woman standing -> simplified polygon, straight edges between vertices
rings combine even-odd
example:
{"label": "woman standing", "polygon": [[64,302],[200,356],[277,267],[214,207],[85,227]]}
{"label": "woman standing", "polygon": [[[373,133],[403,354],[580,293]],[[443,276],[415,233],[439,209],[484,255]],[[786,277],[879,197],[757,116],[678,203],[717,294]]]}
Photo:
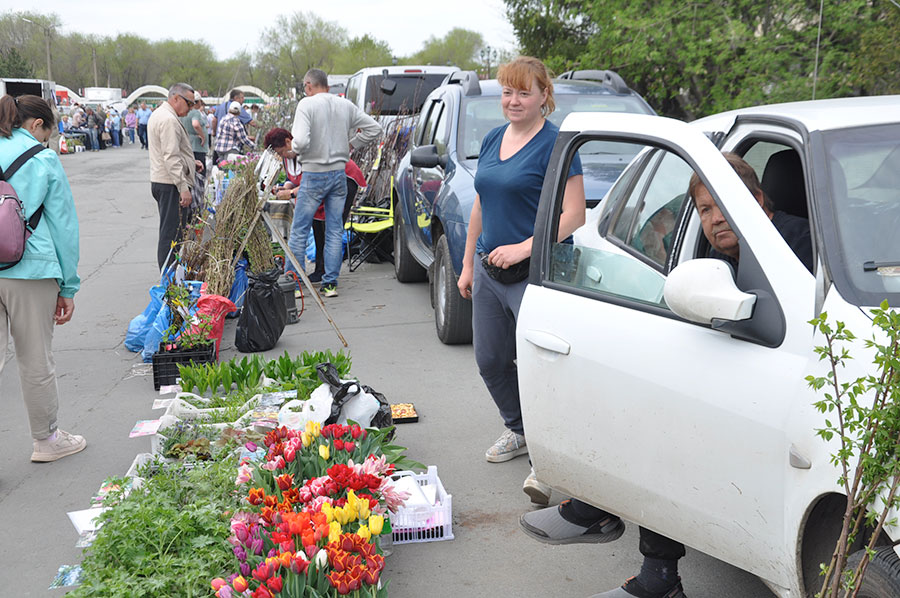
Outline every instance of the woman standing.
{"label": "woman standing", "polygon": [[126,134],[128,135],[131,144],[134,144],[134,140],[135,130],[137,126],[137,117],[134,111],[134,107],[129,107],[125,115],[124,120]]}
{"label": "woman standing", "polygon": [[[498,80],[502,87],[501,105],[508,123],[491,131],[483,139],[475,181],[476,195],[470,218],[464,259],[458,285],[461,295],[473,302],[473,343],[479,371],[504,421],[506,430],[486,452],[487,462],[504,462],[527,453],[519,396],[516,363],[515,330],[517,315],[527,282],[535,221],[544,177],[559,129],[545,118],[555,109],[552,81],[544,64],[532,57],[520,57],[499,68]],[[580,158],[576,155],[569,173],[559,224],[559,241],[568,238],[585,220],[585,199]],[[550,490],[536,480],[532,471],[525,483],[524,490],[536,502],[547,505]]]}
{"label": "woman standing", "polygon": [[[8,178],[24,208],[25,216],[30,218],[41,208],[42,213],[33,233],[27,241],[21,261],[14,265],[0,264],[0,290],[0,370],[2,370],[9,336],[14,340],[23,397],[27,408],[33,442],[32,461],[49,462],[85,449],[86,440],[82,437],[57,429],[58,392],[51,346],[54,323],[61,326],[71,319],[74,308],[74,296],[80,285],[77,269],[79,255],[78,226],[73,197],[64,171],[57,155],[51,151],[41,151],[26,161]],[[0,98],[0,168],[7,172],[16,159],[29,149],[48,140],[55,123],[50,106],[38,96],[24,95],[15,99],[8,95]]]}

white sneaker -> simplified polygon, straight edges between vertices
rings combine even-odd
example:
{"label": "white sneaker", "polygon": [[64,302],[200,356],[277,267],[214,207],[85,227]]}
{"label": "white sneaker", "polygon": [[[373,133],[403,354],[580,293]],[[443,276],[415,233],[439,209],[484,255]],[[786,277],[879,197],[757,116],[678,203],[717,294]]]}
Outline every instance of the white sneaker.
{"label": "white sneaker", "polygon": [[516,433],[507,429],[486,452],[485,457],[488,462],[496,463],[505,462],[519,456],[527,454],[528,450],[526,445],[525,436]]}
{"label": "white sneaker", "polygon": [[61,430],[57,430],[56,436],[55,440],[46,439],[42,440],[34,440],[33,445],[34,449],[31,457],[31,461],[36,462],[51,462],[82,451],[86,446],[86,441],[82,436],[70,434]]}
{"label": "white sneaker", "polygon": [[548,485],[544,484],[537,479],[533,468],[525,480],[523,486],[523,490],[530,498],[532,503],[544,506],[549,505],[552,490]]}

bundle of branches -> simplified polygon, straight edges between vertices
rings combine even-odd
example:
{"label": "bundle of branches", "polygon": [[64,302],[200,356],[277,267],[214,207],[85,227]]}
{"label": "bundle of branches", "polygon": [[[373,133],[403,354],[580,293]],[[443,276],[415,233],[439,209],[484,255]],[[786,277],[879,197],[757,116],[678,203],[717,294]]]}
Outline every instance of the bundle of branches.
{"label": "bundle of branches", "polygon": [[[418,115],[404,111],[386,126],[385,132],[380,141],[354,151],[351,156],[366,176],[367,184],[365,196],[360,197],[356,204],[363,202],[372,205],[379,205],[390,196],[390,180],[396,169],[397,164],[408,149],[409,141]],[[383,123],[383,119],[378,120]]]}
{"label": "bundle of branches", "polygon": [[244,250],[248,259],[250,272],[261,272],[274,268],[274,259],[269,235],[261,219],[256,219],[259,203],[253,164],[238,168],[236,175],[230,182],[223,198],[216,210],[216,233],[209,244],[208,255],[204,270],[209,294],[227,296],[232,286],[234,273],[232,266],[232,260],[245,239],[249,239]]}

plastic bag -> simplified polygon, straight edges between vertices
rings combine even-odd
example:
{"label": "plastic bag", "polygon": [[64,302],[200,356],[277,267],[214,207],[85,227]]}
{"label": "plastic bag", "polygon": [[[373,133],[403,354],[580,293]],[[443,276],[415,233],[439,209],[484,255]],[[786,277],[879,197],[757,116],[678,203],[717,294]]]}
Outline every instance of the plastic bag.
{"label": "plastic bag", "polygon": [[[230,300],[224,297],[216,295],[202,294],[197,302],[197,310],[195,314],[198,318],[203,315],[208,316],[212,326],[207,338],[216,340],[216,358],[218,359],[219,350],[223,334],[225,316],[237,309],[234,303]],[[192,324],[190,331],[199,331],[199,326],[196,324]]]}
{"label": "plastic bag", "polygon": [[152,326],[156,318],[159,311],[163,307],[162,298],[166,289],[158,285],[151,288],[149,292],[150,296],[150,302],[142,313],[132,319],[128,327],[124,344],[127,349],[132,352],[137,352],[142,350],[145,345],[144,338]]}
{"label": "plastic bag", "polygon": [[248,277],[247,273],[248,261],[245,257],[238,260],[235,266],[234,280],[229,294],[228,299],[232,301],[237,311],[231,312],[228,317],[238,317],[240,308],[242,308],[248,286]]}
{"label": "plastic bag", "polygon": [[[337,370],[329,361],[316,366],[317,373],[320,380],[329,387],[333,401],[330,417],[326,420],[325,424],[340,423],[345,425],[348,419],[355,421],[361,426],[383,428],[393,425],[390,406],[385,396],[366,385],[362,385],[355,381],[343,381],[339,378]],[[353,416],[361,417],[370,412],[373,406],[372,399],[376,400],[378,405],[368,422],[360,420]],[[348,411],[344,413],[346,405]]]}
{"label": "plastic bag", "polygon": [[237,326],[235,341],[235,346],[239,352],[259,352],[273,348],[283,332],[288,317],[283,293],[276,282],[280,274],[277,268],[264,273],[249,275],[249,284]]}
{"label": "plastic bag", "polygon": [[[308,400],[291,400],[284,404],[279,411],[278,422],[279,426],[285,426],[291,429],[303,429],[308,421],[314,421],[323,425],[330,416],[333,400],[331,395],[330,386],[323,384],[313,391]],[[299,410],[294,410],[299,407]]]}
{"label": "plastic bag", "polygon": [[152,357],[159,349],[159,345],[165,333],[171,324],[171,316],[169,307],[164,304],[159,311],[150,328],[144,338],[144,343],[142,351],[142,358],[145,363],[152,362]]}

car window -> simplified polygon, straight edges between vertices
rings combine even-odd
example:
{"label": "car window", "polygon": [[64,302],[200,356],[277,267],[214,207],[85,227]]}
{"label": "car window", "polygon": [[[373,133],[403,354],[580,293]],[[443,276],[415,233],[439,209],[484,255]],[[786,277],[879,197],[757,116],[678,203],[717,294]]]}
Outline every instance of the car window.
{"label": "car window", "polygon": [[355,104],[357,104],[360,82],[362,75],[355,75],[348,80],[345,95],[346,98]]}
{"label": "car window", "polygon": [[420,145],[428,145],[433,143],[435,130],[443,109],[443,102],[439,101],[434,101],[432,103],[422,129],[422,133],[420,139]]}
{"label": "car window", "polygon": [[385,77],[381,74],[370,75],[367,79],[365,94],[365,109],[369,114],[388,115],[412,114],[420,111],[427,96],[442,83],[446,74],[404,73],[402,74],[389,74],[388,78],[396,83],[396,89],[392,95],[384,95],[380,89],[381,84]]}
{"label": "car window", "polygon": [[[619,199],[617,218],[606,236],[600,233],[605,227],[587,224],[570,239],[552,245],[548,280],[581,290],[617,297],[666,308],[663,296],[666,268],[673,249],[679,218],[688,201],[687,188],[693,169],[676,154],[654,149],[654,155],[634,165],[643,170],[636,185],[626,187]],[[644,146],[635,145],[626,149],[636,155]],[[634,173],[627,170],[622,177],[634,177]]]}
{"label": "car window", "polygon": [[434,143],[437,147],[438,153],[442,154],[446,153],[449,136],[449,110],[445,107],[443,102],[441,102],[441,110],[440,110],[437,122],[434,128]]}
{"label": "car window", "polygon": [[789,146],[783,144],[765,141],[758,141],[748,150],[742,156],[745,161],[752,166],[759,179],[762,180],[766,164],[772,155],[789,148]]}

